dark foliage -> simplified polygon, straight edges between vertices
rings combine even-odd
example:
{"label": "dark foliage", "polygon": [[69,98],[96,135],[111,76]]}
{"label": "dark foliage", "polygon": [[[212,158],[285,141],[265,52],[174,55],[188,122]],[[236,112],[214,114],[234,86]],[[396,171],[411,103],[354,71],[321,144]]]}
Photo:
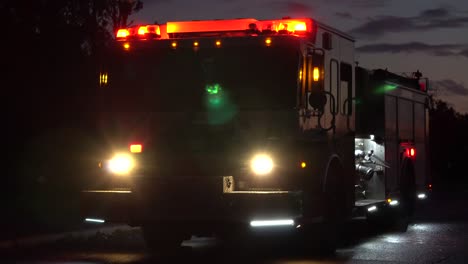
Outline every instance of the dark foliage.
{"label": "dark foliage", "polygon": [[3,213],[2,222],[6,220],[11,228],[1,234],[8,236],[30,232],[26,229],[33,224],[34,231],[40,231],[38,225],[45,230],[66,228],[72,219],[77,219],[78,205],[77,194],[82,185],[85,169],[89,166],[93,149],[94,129],[95,94],[98,80],[98,62],[102,53],[112,40],[115,28],[129,25],[128,16],[142,8],[142,2],[138,0],[62,0],[22,1],[6,0],[0,4],[0,22],[2,26],[2,101],[5,108],[2,126],[2,134],[7,152],[6,173],[1,184],[4,188],[2,200],[8,202]]}
{"label": "dark foliage", "polygon": [[430,113],[430,137],[431,165],[433,174],[434,186],[440,188],[449,190],[454,190],[458,188],[466,188],[468,183],[465,165],[466,165],[466,157],[468,157],[468,114],[462,114],[458,113],[444,101],[435,99],[433,108]]}

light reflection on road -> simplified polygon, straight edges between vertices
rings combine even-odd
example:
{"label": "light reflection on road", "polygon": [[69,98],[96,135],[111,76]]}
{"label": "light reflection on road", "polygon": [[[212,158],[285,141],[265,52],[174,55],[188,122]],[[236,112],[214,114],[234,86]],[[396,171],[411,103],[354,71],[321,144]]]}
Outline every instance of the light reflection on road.
{"label": "light reflection on road", "polygon": [[97,247],[79,248],[75,249],[65,247],[56,251],[48,249],[53,254],[47,253],[41,254],[36,257],[27,257],[22,261],[15,261],[19,263],[49,263],[53,264],[66,263],[77,264],[112,263],[124,264],[169,263],[249,263],[302,264],[329,263],[401,263],[464,263],[468,259],[468,255],[463,246],[468,240],[468,227],[464,222],[454,223],[438,223],[420,221],[411,225],[406,233],[391,232],[369,233],[363,236],[359,231],[346,237],[347,242],[338,249],[336,255],[332,257],[323,257],[306,255],[280,247],[273,250],[266,248],[250,248],[242,249],[221,247],[216,240],[208,238],[193,238],[183,244],[187,250],[170,260],[164,260],[156,259],[147,254],[141,244],[128,249],[107,247],[101,248]]}

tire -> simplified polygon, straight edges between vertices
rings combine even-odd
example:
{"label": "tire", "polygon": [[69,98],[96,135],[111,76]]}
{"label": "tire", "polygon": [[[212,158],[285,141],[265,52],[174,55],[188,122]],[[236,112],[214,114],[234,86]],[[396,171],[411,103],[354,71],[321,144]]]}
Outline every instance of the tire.
{"label": "tire", "polygon": [[403,163],[402,175],[401,186],[401,208],[397,212],[396,218],[393,222],[393,226],[396,231],[406,232],[410,221],[415,211],[416,197],[416,187],[414,171],[414,167],[412,161],[406,158]]}
{"label": "tire", "polygon": [[384,214],[376,215],[368,215],[367,220],[371,226],[377,229],[381,229],[399,232],[406,232],[412,216],[414,214],[416,193],[415,188],[414,168],[411,160],[405,159],[402,167],[400,183],[401,196],[400,201],[400,206],[397,208],[386,208],[386,212]]}
{"label": "tire", "polygon": [[171,256],[177,254],[177,253],[181,247],[182,241],[188,238],[188,237],[181,233],[173,230],[166,226],[156,227],[152,225],[144,225],[142,228],[142,232],[146,245],[147,249],[151,254],[159,256]]}
{"label": "tire", "polygon": [[330,164],[330,169],[328,173],[324,196],[327,205],[323,211],[324,219],[323,223],[317,224],[307,227],[302,230],[301,238],[305,248],[312,250],[322,255],[333,255],[335,252],[338,245],[339,237],[341,233],[341,229],[344,223],[346,212],[345,194],[341,184],[340,185],[343,169],[337,160]]}
{"label": "tire", "polygon": [[400,184],[401,194],[402,208],[408,216],[412,216],[414,214],[416,201],[416,188],[414,170],[413,164],[408,158],[403,161]]}

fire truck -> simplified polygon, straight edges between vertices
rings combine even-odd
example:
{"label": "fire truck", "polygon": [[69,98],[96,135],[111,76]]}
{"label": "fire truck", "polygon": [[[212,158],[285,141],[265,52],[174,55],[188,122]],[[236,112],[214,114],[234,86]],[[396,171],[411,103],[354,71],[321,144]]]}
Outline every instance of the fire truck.
{"label": "fire truck", "polygon": [[175,248],[192,235],[216,235],[227,239],[243,234],[285,233],[297,238],[305,245],[317,245],[321,250],[334,251],[342,223],[353,217],[367,217],[370,222],[379,223],[383,219],[406,227],[417,200],[426,198],[430,190],[430,172],[428,166],[428,99],[425,80],[421,76],[405,77],[382,70],[368,70],[355,65],[354,39],[345,33],[310,18],[284,18],[273,20],[241,19],[184,21],[135,26],[118,30],[115,43],[102,58],[102,64],[98,70],[98,102],[101,107],[97,122],[101,136],[96,169],[89,172],[94,182],[82,192],[84,217],[87,222],[118,222],[141,227],[148,246],[157,250]]}

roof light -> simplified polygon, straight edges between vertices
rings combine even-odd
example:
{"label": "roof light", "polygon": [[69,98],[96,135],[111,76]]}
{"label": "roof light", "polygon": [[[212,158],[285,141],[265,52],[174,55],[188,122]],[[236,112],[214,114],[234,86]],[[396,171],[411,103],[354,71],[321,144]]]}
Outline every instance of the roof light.
{"label": "roof light", "polygon": [[275,30],[280,33],[291,33],[302,34],[306,32],[307,32],[308,27],[307,26],[307,22],[311,23],[311,21],[299,20],[291,20],[287,19],[289,20],[273,21],[272,21]]}
{"label": "roof light", "polygon": [[138,30],[138,35],[146,35],[144,34],[149,33],[148,28],[147,26],[140,26]]}
{"label": "roof light", "polygon": [[255,19],[235,19],[231,20],[213,20],[191,21],[167,22],[167,34],[176,33],[180,33],[203,32],[216,32],[239,31],[249,29],[249,25],[253,23],[257,23],[259,21]]}
{"label": "roof light", "polygon": [[125,38],[129,36],[130,34],[128,30],[126,29],[120,29],[117,31],[116,38]]}
{"label": "roof light", "polygon": [[130,152],[135,153],[141,153],[142,151],[142,145],[140,144],[132,144],[129,146]]}
{"label": "roof light", "polygon": [[306,31],[307,29],[305,22],[298,22],[298,23],[294,25],[294,31]]}

